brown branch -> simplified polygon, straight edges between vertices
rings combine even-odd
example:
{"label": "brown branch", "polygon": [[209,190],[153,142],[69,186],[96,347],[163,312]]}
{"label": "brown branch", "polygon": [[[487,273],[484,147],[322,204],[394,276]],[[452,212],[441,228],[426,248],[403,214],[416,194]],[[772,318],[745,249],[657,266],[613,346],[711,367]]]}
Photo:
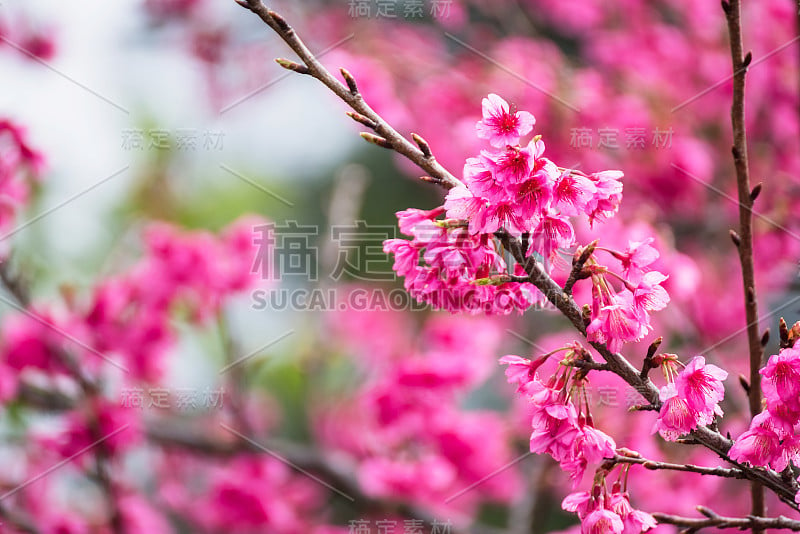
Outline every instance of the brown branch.
{"label": "brown branch", "polygon": [[[371,127],[380,139],[395,151],[409,159],[448,189],[463,184],[432,157],[424,148],[420,148],[404,137],[392,127],[368,105],[359,91],[355,80],[349,72],[342,68],[342,74],[347,84],[341,82],[320,63],[296,33],[280,15],[269,9],[259,0],[235,0],[241,5],[261,18],[272,30],[276,32],[297,55],[309,72],[302,72],[316,78],[361,116],[375,124]],[[283,66],[297,72],[293,64],[287,67],[283,62],[278,61]],[[365,138],[371,142],[376,142],[376,137]],[[368,123],[359,120],[363,125]]]}
{"label": "brown branch", "polygon": [[604,371],[611,371],[607,363],[603,363],[599,362],[582,360],[577,360],[568,364],[574,367],[585,370]]}
{"label": "brown branch", "polygon": [[[745,81],[747,68],[753,56],[749,52],[745,55],[743,49],[741,25],[741,0],[722,1],[722,6],[726,16],[730,43],[733,74],[733,100],[731,110],[731,119],[733,135],[733,146],[732,150],[736,176],[739,206],[738,251],[741,265],[749,352],[749,388],[748,397],[751,417],[755,417],[761,410],[761,378],[759,371],[762,365],[763,351],[759,329],[754,267],[753,244],[752,209],[755,195],[751,191],[749,172],[745,117]],[[751,490],[752,515],[761,516],[765,515],[764,494],[762,485],[754,481]]]}
{"label": "brown branch", "polygon": [[752,529],[753,532],[769,529],[786,529],[794,531],[800,531],[800,521],[795,520],[782,516],[771,518],[755,516],[739,517],[728,517],[722,516],[705,507],[697,506],[698,511],[706,518],[689,518],[660,513],[651,514],[659,523],[685,527],[685,532],[693,533],[703,528],[711,527],[721,529],[734,528],[742,530]]}
{"label": "brown branch", "polygon": [[708,467],[689,464],[679,464],[656,461],[641,457],[634,457],[619,454],[605,461],[610,465],[624,463],[640,465],[649,470],[670,470],[697,473],[701,475],[707,475],[727,478],[744,479],[748,478],[745,472],[736,468],[712,467]]}

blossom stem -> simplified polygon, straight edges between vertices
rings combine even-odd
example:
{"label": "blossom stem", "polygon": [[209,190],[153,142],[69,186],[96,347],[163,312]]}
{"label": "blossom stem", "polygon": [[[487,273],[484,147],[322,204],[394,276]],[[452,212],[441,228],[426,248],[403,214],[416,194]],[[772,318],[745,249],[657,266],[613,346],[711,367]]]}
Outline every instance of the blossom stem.
{"label": "blossom stem", "polygon": [[653,359],[659,347],[663,341],[663,337],[659,337],[653,341],[649,347],[643,363],[642,369],[640,373],[640,377],[642,380],[646,380],[650,371],[654,367],[653,363]]}

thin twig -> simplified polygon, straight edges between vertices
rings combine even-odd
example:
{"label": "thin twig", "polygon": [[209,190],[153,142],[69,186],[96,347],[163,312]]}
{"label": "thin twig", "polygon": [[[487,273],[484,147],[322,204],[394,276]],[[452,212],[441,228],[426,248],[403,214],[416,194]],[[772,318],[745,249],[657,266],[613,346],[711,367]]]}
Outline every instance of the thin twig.
{"label": "thin twig", "polygon": [[736,468],[712,467],[701,466],[690,464],[679,464],[656,461],[641,457],[633,457],[619,454],[605,461],[609,464],[625,463],[641,465],[645,468],[651,470],[668,470],[690,472],[701,474],[726,478],[747,479],[746,472]]}
{"label": "thin twig", "polygon": [[648,348],[643,364],[640,374],[640,378],[643,380],[647,379],[650,371],[654,367],[653,363],[653,359],[658,349],[663,341],[663,337],[659,337],[655,340],[654,340]]}

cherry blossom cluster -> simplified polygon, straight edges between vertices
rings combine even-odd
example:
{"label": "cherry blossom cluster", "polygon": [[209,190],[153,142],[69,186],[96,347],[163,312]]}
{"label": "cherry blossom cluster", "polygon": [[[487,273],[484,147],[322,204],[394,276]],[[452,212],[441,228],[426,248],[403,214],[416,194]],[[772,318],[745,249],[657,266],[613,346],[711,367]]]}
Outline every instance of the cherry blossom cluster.
{"label": "cherry blossom cluster", "polygon": [[478,138],[487,139],[493,150],[483,150],[478,157],[468,159],[464,168],[464,187],[458,186],[449,192],[444,205],[449,218],[469,220],[470,234],[491,234],[502,228],[515,237],[526,233],[531,236],[528,254],[535,253],[546,260],[551,260],[557,248],[569,248],[575,241],[574,229],[568,218],[572,216],[587,215],[590,221],[612,217],[617,211],[622,194],[621,171],[607,171],[588,175],[572,170],[560,168],[544,156],[545,146],[540,136],[536,136],[523,146],[520,141],[532,131],[535,119],[529,112],[513,110],[505,100],[495,94],[490,94],[483,102],[483,119],[476,124]]}
{"label": "cherry blossom cluster", "polygon": [[[588,382],[589,367],[594,363],[589,353],[577,342],[572,342],[532,360],[513,355],[502,357],[499,362],[507,366],[505,373],[509,383],[517,385],[517,392],[528,400],[533,430],[530,439],[530,451],[539,454],[548,453],[570,477],[573,489],[579,485],[588,467],[595,466],[595,480],[592,492],[573,493],[566,498],[563,505],[565,510],[577,512],[581,520],[582,532],[624,533],[634,534],[655,527],[655,522],[649,514],[635,510],[630,506],[627,491],[621,491],[620,481],[616,481],[609,495],[604,483],[618,450],[614,439],[596,427],[589,407]],[[655,356],[653,364],[661,367],[668,382],[661,390],[662,406],[653,430],[669,440],[674,440],[702,425],[711,424],[715,417],[722,414],[719,404],[725,394],[722,382],[728,374],[714,365],[706,364],[703,356],[696,356],[684,367],[672,353]],[[544,381],[537,373],[557,354],[561,354],[556,371]],[[626,488],[629,465],[623,468]]]}
{"label": "cherry blossom cluster", "polygon": [[[447,221],[436,221],[436,217],[444,213],[443,207],[428,211],[412,209],[397,213],[401,232],[414,238],[412,240],[398,239],[387,240],[384,244],[384,251],[395,254],[394,270],[405,279],[405,288],[420,302],[427,302],[435,308],[456,312],[499,314],[507,314],[515,310],[521,311],[542,300],[541,295],[532,284],[525,282],[511,282],[503,279],[501,274],[508,274],[509,268],[497,242],[490,234],[473,235],[460,222],[453,226]],[[522,274],[520,267],[515,265],[513,273]]]}
{"label": "cherry blossom cluster", "polygon": [[[503,64],[476,64],[474,54],[466,48],[453,52],[451,40],[426,25],[408,25],[400,18],[379,21],[347,17],[337,5],[321,10],[313,23],[314,33],[333,43],[349,32],[356,32],[368,45],[336,49],[333,64],[349,66],[372,107],[398,129],[422,132],[442,165],[453,170],[481,149],[469,111],[476,100],[493,91],[524,109],[534,110],[538,123],[561,135],[546,135],[548,158],[581,169],[625,169],[625,199],[632,208],[605,225],[605,235],[644,239],[636,232],[645,221],[659,231],[660,266],[671,275],[668,290],[685,320],[660,325],[662,333],[693,331],[699,348],[717,343],[719,332],[744,319],[741,300],[727,282],[738,273],[731,248],[708,244],[728,229],[709,225],[708,212],[735,218],[737,204],[720,205],[706,190],[707,184],[728,192],[730,181],[728,132],[718,125],[730,112],[728,99],[715,99],[705,90],[731,75],[725,22],[716,5],[706,4],[700,9],[687,0],[668,0],[668,7],[627,0],[617,2],[537,0],[509,1],[459,0],[462,11],[479,16],[450,17],[447,33],[473,37],[464,41],[474,46],[480,35],[480,49]],[[788,177],[800,175],[800,153],[790,141],[800,136],[800,122],[792,111],[797,108],[796,82],[791,74],[798,69],[798,57],[790,54],[763,64],[761,74],[750,79],[748,116],[765,118],[748,124],[748,133],[772,148],[748,155],[754,175],[766,175],[770,169],[781,168]],[[798,196],[792,179],[772,180],[757,199],[761,210],[781,226],[756,225],[756,271],[762,290],[779,293],[795,278],[800,241],[792,237],[800,227],[800,203],[788,201]],[[793,5],[782,0],[743,4],[744,19],[764,21],[747,29],[745,38],[755,57],[779,48],[797,35]],[[522,10],[552,32],[531,32],[516,22]],[[715,351],[720,361],[735,361],[741,355],[729,345]],[[671,131],[669,146],[654,148],[654,131]],[[588,146],[574,142],[571,132],[592,131]],[[665,106],[684,112],[685,121],[674,121],[664,114]],[[617,130],[615,146],[604,145],[603,130]],[[537,91],[507,73],[503,66],[537,85]],[[575,224],[578,242],[587,242],[580,227]],[[498,19],[505,22],[506,31],[495,32]],[[628,145],[628,139],[639,136],[642,145]],[[426,68],[417,68],[417,58],[426,57]],[[696,299],[700,287],[709,299]]]}
{"label": "cherry blossom cluster", "polygon": [[732,459],[756,466],[768,466],[780,472],[790,465],[800,466],[800,435],[797,428],[800,423],[800,348],[786,347],[770,357],[765,367],[761,369],[762,381],[762,390],[766,403],[766,410],[753,418],[748,429],[737,438],[729,453]]}
{"label": "cherry blossom cluster", "polygon": [[[656,270],[651,270],[651,266],[659,257],[658,251],[651,245],[653,238],[638,242],[630,241],[625,251],[606,250],[613,258],[619,262],[621,273],[617,273],[608,266],[599,264],[597,258],[590,258],[586,270],[590,274],[592,285],[591,321],[587,328],[587,338],[591,341],[605,343],[612,352],[618,352],[624,342],[632,342],[639,341],[652,330],[649,314],[664,308],[669,303],[669,295],[661,284],[669,277]],[[616,280],[621,287],[621,291],[615,291],[612,279]]]}
{"label": "cherry blossom cluster", "polygon": [[[591,361],[589,353],[576,341],[556,351],[544,355],[533,361],[513,355],[503,357],[500,362],[507,365],[506,373],[509,383],[518,385],[518,391],[528,399],[533,411],[531,423],[533,430],[530,440],[530,451],[538,454],[547,453],[555,459],[576,485],[580,482],[589,464],[598,464],[602,459],[614,457],[616,445],[612,438],[594,426],[587,395],[585,389],[588,382],[587,373],[576,366],[583,362]],[[539,379],[536,370],[557,352],[565,352],[556,372],[545,381]]]}
{"label": "cherry blossom cluster", "polygon": [[[517,391],[528,399],[532,415],[531,422],[533,429],[530,439],[530,451],[538,454],[547,453],[556,460],[572,481],[573,489],[579,485],[588,467],[592,464],[596,470],[592,492],[579,492],[568,495],[562,505],[565,510],[577,513],[581,521],[581,531],[587,533],[639,534],[656,526],[653,517],[631,507],[627,491],[622,491],[619,479],[614,485],[611,494],[606,490],[605,480],[609,470],[602,463],[615,457],[617,448],[614,439],[595,427],[589,404],[587,371],[581,368],[581,364],[592,362],[590,355],[577,341],[531,360],[512,355],[501,358],[500,363],[507,365],[506,374],[509,383],[517,385]],[[546,380],[540,380],[537,370],[558,353],[563,353],[554,374]],[[624,470],[627,482],[627,466]]]}
{"label": "cherry blossom cluster", "polygon": [[[710,425],[716,416],[722,416],[723,412],[719,406],[724,396],[724,387],[722,383],[727,377],[727,372],[712,364],[706,364],[703,356],[695,356],[687,365],[683,366],[674,354],[663,354],[658,357],[668,383],[660,389],[660,398],[662,405],[652,432],[658,432],[665,439],[673,441],[695,429],[700,425]],[[683,368],[678,372],[678,366]]]}
{"label": "cherry blossom cluster", "polygon": [[[540,136],[535,136],[525,145],[520,142],[531,132],[536,119],[529,113],[515,110],[498,95],[490,94],[483,102],[483,117],[476,125],[477,134],[494,148],[468,160],[464,169],[464,185],[451,188],[443,206],[429,211],[412,209],[397,213],[401,231],[413,240],[393,239],[385,242],[384,250],[395,254],[394,270],[405,278],[405,287],[417,300],[454,312],[464,311],[505,314],[515,310],[521,312],[544,298],[531,283],[512,279],[525,274],[520,264],[509,265],[498,239],[498,232],[523,241],[526,256],[536,258],[550,274],[559,262],[559,253],[577,244],[571,217],[584,217],[590,224],[613,217],[618,210],[622,192],[621,171],[607,171],[588,175],[559,167],[543,155],[545,148]],[[602,264],[592,255],[581,275],[592,282],[591,321],[587,328],[588,340],[607,344],[616,353],[625,342],[638,341],[651,331],[650,313],[664,308],[670,299],[662,284],[668,277],[651,267],[660,256],[649,238],[628,245],[625,251],[605,249],[609,256],[608,266]]]}
{"label": "cherry blossom cluster", "polygon": [[[587,492],[578,492],[569,494],[562,502],[563,509],[577,514],[581,521],[581,532],[587,534],[638,534],[656,527],[657,523],[650,514],[633,508],[630,503],[628,492],[623,490],[623,484],[620,480],[614,481],[610,494],[606,486],[606,477],[608,473],[603,470],[599,470],[591,493]],[[627,477],[627,468],[623,467],[619,469],[625,473],[621,476]]]}

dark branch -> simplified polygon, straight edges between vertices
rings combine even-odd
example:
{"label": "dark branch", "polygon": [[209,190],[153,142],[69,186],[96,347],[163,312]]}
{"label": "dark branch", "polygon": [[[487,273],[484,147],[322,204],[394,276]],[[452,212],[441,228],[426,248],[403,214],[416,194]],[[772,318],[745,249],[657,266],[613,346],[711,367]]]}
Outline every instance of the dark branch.
{"label": "dark branch", "polygon": [[734,468],[714,467],[708,467],[689,464],[679,464],[656,461],[640,457],[632,457],[624,455],[619,455],[605,461],[609,464],[615,464],[624,463],[641,465],[645,468],[651,470],[670,470],[697,473],[703,475],[707,475],[727,478],[744,479],[748,478],[745,472],[739,469]]}
{"label": "dark branch", "polygon": [[762,531],[766,529],[786,529],[794,531],[800,531],[800,521],[793,520],[783,516],[771,518],[754,516],[740,517],[729,517],[721,516],[703,506],[698,506],[698,511],[703,514],[706,518],[689,518],[660,513],[652,514],[658,522],[664,524],[670,524],[685,528],[687,532],[695,532],[703,528],[711,527],[721,529],[734,528],[744,530]]}
{"label": "dark branch", "polygon": [[[743,49],[741,21],[741,0],[730,0],[727,5],[723,4],[729,33],[733,76],[733,100],[731,110],[731,117],[733,136],[733,146],[732,151],[736,176],[739,207],[738,251],[741,263],[749,353],[749,384],[748,397],[751,417],[755,417],[761,410],[761,376],[759,372],[762,365],[763,347],[759,330],[758,311],[755,286],[753,243],[752,208],[757,192],[751,189],[749,173],[745,115],[745,81],[747,68],[753,56],[749,52],[745,55]],[[764,494],[762,485],[754,481],[751,489],[752,515],[761,516],[765,515]]]}

